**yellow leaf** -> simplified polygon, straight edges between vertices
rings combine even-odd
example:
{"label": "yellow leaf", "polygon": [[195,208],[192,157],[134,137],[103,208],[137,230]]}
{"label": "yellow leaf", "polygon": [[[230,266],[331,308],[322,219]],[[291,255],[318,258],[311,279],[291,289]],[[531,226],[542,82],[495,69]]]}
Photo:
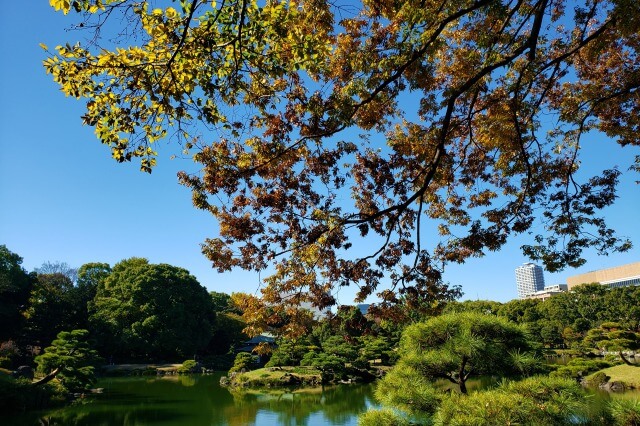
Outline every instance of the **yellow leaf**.
{"label": "yellow leaf", "polygon": [[41,43],[39,43],[39,46],[44,50],[48,50],[48,48],[45,44]]}
{"label": "yellow leaf", "polygon": [[71,3],[70,0],[50,0],[49,2],[52,7],[57,11],[62,10],[65,15],[69,12],[71,7]]}

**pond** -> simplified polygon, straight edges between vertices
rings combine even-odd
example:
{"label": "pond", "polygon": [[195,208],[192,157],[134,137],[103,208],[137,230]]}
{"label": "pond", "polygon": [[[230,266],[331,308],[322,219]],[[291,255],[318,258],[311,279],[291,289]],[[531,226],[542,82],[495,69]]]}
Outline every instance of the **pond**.
{"label": "pond", "polygon": [[331,425],[356,426],[358,415],[376,404],[373,398],[374,384],[343,385],[301,390],[277,390],[261,392],[252,390],[238,392],[219,387],[219,380],[223,373],[202,376],[185,376],[109,378],[101,380],[97,386],[104,388],[104,394],[94,396],[86,403],[49,411],[29,413],[4,420],[0,417],[0,423],[7,425],[129,425],[153,425],[172,426],[179,425],[200,426],[296,425],[319,426]]}
{"label": "pond", "polygon": [[[356,426],[358,415],[377,405],[373,397],[374,384],[345,385],[297,390],[281,390],[261,391],[255,390],[231,391],[218,385],[222,372],[213,375],[195,376],[136,377],[102,379],[97,386],[104,388],[104,393],[87,399],[85,403],[48,411],[26,413],[17,417],[5,418],[0,414],[0,424],[16,426],[47,425],[82,425],[101,426],[121,425],[134,426],[148,425],[169,426],[185,425],[194,426],[270,426],[274,425],[295,426]],[[640,389],[620,394],[610,394],[600,391],[589,392],[590,406],[595,411],[610,398],[640,399]],[[484,378],[468,381],[469,390],[485,388],[496,383],[495,379]],[[447,388],[447,383],[441,382],[442,388]]]}

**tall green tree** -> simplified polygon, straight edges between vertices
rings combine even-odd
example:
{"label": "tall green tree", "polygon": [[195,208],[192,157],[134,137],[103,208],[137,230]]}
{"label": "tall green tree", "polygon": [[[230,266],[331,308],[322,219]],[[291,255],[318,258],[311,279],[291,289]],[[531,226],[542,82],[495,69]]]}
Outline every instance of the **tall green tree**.
{"label": "tall green tree", "polygon": [[78,328],[82,320],[77,308],[83,309],[76,304],[73,283],[69,277],[61,273],[53,273],[51,274],[38,274],[30,295],[28,306],[24,313],[26,320],[24,333],[27,343],[44,347],[50,345],[60,331]]}
{"label": "tall green tree", "polygon": [[28,274],[21,265],[23,260],[18,254],[12,252],[4,245],[0,245],[0,341],[18,337],[24,319],[21,313],[26,309],[31,289],[35,280],[35,275]]}
{"label": "tall green tree", "polygon": [[100,350],[103,355],[130,358],[153,360],[172,360],[190,358],[206,346],[211,336],[214,316],[211,298],[205,288],[185,269],[165,264],[150,264],[146,259],[130,258],[117,263],[108,277],[99,282],[96,296],[92,305],[91,324],[96,331]]}
{"label": "tall green tree", "polygon": [[110,275],[111,271],[110,265],[106,263],[93,262],[91,263],[84,264],[78,269],[77,276],[77,284],[76,284],[78,295],[79,303],[86,304],[94,299],[100,283]]}
{"label": "tall green tree", "polygon": [[87,41],[49,49],[43,65],[65,94],[86,101],[84,119],[117,162],[139,160],[142,171],[150,172],[156,163],[158,141],[166,140],[198,164],[200,173],[179,173],[180,182],[192,190],[194,206],[212,214],[219,223],[219,234],[203,242],[203,252],[220,271],[236,268],[273,272],[265,279],[263,311],[309,302],[321,308],[336,304],[335,292],[342,286],[358,285],[358,301],[376,293],[384,300],[395,303],[413,292],[433,302],[442,299],[442,266],[501,249],[513,235],[532,233],[530,242],[522,248],[524,254],[543,263],[551,271],[584,264],[583,248],[603,253],[628,250],[632,244],[615,234],[600,211],[614,202],[620,178],[627,178],[607,156],[598,159],[602,169],[588,174],[580,170],[584,134],[595,134],[628,148],[640,170],[638,43],[640,4],[626,0],[582,0],[336,1],[322,0],[226,1],[184,0],[156,4],[134,0],[50,0],[55,9],[75,16],[76,30],[90,33],[73,38]]}
{"label": "tall green tree", "polygon": [[53,274],[60,274],[66,276],[71,282],[75,284],[77,280],[78,276],[78,269],[69,265],[65,262],[55,261],[56,262],[46,261],[41,266],[34,269],[35,272],[40,275]]}
{"label": "tall green tree", "polygon": [[220,312],[215,310],[215,319],[212,328],[212,333],[210,341],[205,351],[212,354],[220,355],[228,353],[238,347],[242,346],[243,342],[247,341],[249,338],[243,331],[247,324],[240,315],[229,312]]}

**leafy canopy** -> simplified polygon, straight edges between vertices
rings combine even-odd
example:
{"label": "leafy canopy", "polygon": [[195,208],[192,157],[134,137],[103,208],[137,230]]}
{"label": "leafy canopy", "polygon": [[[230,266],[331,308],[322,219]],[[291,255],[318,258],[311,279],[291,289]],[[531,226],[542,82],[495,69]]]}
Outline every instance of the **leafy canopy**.
{"label": "leafy canopy", "polygon": [[23,321],[21,312],[27,303],[35,277],[27,273],[21,265],[23,260],[18,254],[12,252],[4,245],[0,245],[0,342],[17,336]]}
{"label": "leafy canopy", "polygon": [[94,366],[99,360],[97,352],[91,346],[88,341],[89,333],[87,330],[77,329],[77,330],[60,332],[50,346],[45,349],[43,354],[36,357],[35,361],[40,371],[49,374],[53,371],[58,371],[55,377],[69,390],[80,390],[87,389],[95,383]]}
{"label": "leafy canopy", "polygon": [[[421,323],[412,324],[404,330],[400,343],[400,359],[399,364],[428,380],[445,379],[457,385],[462,393],[466,393],[466,382],[469,377],[481,375],[530,375],[540,367],[527,336],[523,328],[501,317],[473,312],[461,312],[463,313],[444,314]],[[399,374],[403,375],[401,367]]]}
{"label": "leafy canopy", "polygon": [[91,307],[90,323],[98,335],[101,353],[127,358],[133,358],[151,360],[185,358],[194,354],[206,346],[211,336],[213,322],[215,317],[212,300],[204,287],[185,269],[165,264],[151,264],[144,258],[130,258],[118,262],[107,277],[99,281],[96,295]]}
{"label": "leafy canopy", "polygon": [[[219,221],[219,236],[205,240],[201,250],[221,272],[235,267],[270,272],[263,294],[267,306],[294,305],[307,301],[321,307],[333,305],[336,287],[358,284],[358,300],[379,291],[383,303],[395,303],[400,298],[438,300],[446,289],[439,281],[443,265],[500,249],[512,234],[533,233],[523,252],[552,270],[583,264],[582,251],[587,246],[603,252],[629,249],[631,243],[616,236],[597,212],[613,203],[621,171],[606,164],[595,177],[579,175],[581,142],[588,132],[635,149],[640,142],[639,87],[640,6],[636,1],[492,0],[418,1],[236,0],[216,1],[49,0],[55,10],[78,12],[75,29],[87,32],[85,42],[55,47],[43,64],[66,95],[87,100],[84,121],[119,162],[139,159],[142,170],[150,172],[156,163],[156,144],[163,139],[178,147],[180,155],[191,156],[201,171],[179,174],[180,182],[192,190],[194,206],[209,212]],[[352,243],[367,237],[368,253]],[[388,290],[380,289],[381,281],[391,281]]]}

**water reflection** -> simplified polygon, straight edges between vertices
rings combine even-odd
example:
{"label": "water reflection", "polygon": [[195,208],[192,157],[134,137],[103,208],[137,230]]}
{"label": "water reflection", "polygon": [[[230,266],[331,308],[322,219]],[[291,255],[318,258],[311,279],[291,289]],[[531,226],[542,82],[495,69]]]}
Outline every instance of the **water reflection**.
{"label": "water reflection", "polygon": [[[54,425],[101,426],[124,425],[128,426],[149,425],[172,426],[180,425],[197,426],[269,426],[273,425],[296,426],[356,426],[358,416],[375,404],[372,394],[375,385],[348,385],[300,390],[287,390],[275,389],[266,391],[248,390],[229,390],[218,385],[221,374],[207,376],[171,376],[160,378],[118,378],[102,380],[97,386],[105,388],[105,393],[83,403],[61,409],[6,418],[0,413],[0,425]],[[613,395],[600,391],[594,391],[589,397],[590,411],[597,412],[609,398],[640,398],[640,390]],[[469,389],[481,389],[494,385],[497,379],[485,377],[468,382]],[[452,384],[442,381],[443,390]]]}
{"label": "water reflection", "polygon": [[142,425],[205,425],[209,426],[288,425],[322,426],[327,425],[353,426],[357,424],[357,416],[374,404],[372,394],[374,385],[349,385],[302,390],[277,390],[261,392],[253,390],[231,391],[218,385],[221,374],[208,376],[178,376],[158,378],[118,378],[102,380],[98,385],[105,388],[105,393],[85,403],[47,412],[31,413],[7,419],[0,418],[0,423],[15,425],[88,425],[97,426],[125,425],[129,426]]}

